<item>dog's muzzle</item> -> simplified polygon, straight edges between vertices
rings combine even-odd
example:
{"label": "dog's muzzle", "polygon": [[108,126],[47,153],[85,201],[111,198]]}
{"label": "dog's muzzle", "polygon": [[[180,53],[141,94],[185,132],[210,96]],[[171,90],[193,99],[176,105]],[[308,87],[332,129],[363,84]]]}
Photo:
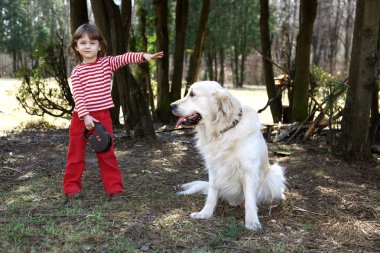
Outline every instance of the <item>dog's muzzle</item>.
{"label": "dog's muzzle", "polygon": [[176,127],[184,126],[185,127],[192,127],[198,124],[202,117],[199,113],[196,113],[189,116],[185,117],[178,115],[178,105],[174,103],[173,102],[170,106],[172,113],[177,116],[180,116],[176,124]]}

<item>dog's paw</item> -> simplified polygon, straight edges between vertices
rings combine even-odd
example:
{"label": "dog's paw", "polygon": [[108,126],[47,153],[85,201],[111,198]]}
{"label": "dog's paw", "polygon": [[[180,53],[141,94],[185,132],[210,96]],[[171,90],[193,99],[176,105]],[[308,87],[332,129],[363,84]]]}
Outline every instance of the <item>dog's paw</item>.
{"label": "dog's paw", "polygon": [[245,225],[246,229],[251,230],[258,230],[262,228],[260,223],[259,221],[255,222],[251,221],[253,222],[245,222]]}
{"label": "dog's paw", "polygon": [[193,212],[195,213],[191,213],[190,217],[193,219],[208,219],[212,217],[212,214],[207,213],[203,212]]}

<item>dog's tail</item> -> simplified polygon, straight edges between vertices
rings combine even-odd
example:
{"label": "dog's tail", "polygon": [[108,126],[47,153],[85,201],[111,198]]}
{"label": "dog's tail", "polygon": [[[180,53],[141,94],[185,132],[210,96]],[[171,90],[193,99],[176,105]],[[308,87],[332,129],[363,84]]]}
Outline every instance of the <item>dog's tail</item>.
{"label": "dog's tail", "polygon": [[208,190],[208,185],[210,184],[206,181],[195,181],[181,185],[181,188],[184,190],[176,193],[182,195],[197,194],[195,193],[207,194]]}
{"label": "dog's tail", "polygon": [[257,202],[271,202],[276,199],[285,199],[284,193],[286,186],[286,180],[284,174],[284,168],[277,164],[270,165],[268,164],[269,168],[266,174],[262,180],[260,180],[260,184],[258,190],[257,198]]}

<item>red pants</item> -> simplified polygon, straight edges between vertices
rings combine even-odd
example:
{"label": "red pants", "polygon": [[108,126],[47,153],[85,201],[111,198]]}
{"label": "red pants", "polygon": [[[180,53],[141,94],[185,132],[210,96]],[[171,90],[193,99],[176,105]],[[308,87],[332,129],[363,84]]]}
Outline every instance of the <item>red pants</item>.
{"label": "red pants", "polygon": [[[81,191],[82,187],[82,176],[85,166],[85,157],[87,141],[83,138],[83,132],[85,128],[84,121],[79,119],[77,112],[74,112],[71,121],[69,133],[70,138],[69,149],[67,155],[67,164],[63,182],[63,190],[65,194]],[[100,169],[103,185],[107,194],[114,194],[123,191],[123,186],[121,174],[118,165],[116,157],[114,153],[114,143],[107,152],[101,153],[96,153]],[[109,110],[101,110],[103,111],[90,112],[90,115],[102,123],[113,138],[112,122]]]}

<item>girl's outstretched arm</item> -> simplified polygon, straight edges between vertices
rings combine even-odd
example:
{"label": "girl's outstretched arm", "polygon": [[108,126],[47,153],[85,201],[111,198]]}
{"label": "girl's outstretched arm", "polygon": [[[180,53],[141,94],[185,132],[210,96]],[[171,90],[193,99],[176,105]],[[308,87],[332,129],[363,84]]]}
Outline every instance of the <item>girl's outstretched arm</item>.
{"label": "girl's outstretched arm", "polygon": [[152,54],[144,53],[144,55],[143,56],[146,61],[150,61],[154,59],[162,58],[164,54],[162,50],[161,52],[159,52]]}

